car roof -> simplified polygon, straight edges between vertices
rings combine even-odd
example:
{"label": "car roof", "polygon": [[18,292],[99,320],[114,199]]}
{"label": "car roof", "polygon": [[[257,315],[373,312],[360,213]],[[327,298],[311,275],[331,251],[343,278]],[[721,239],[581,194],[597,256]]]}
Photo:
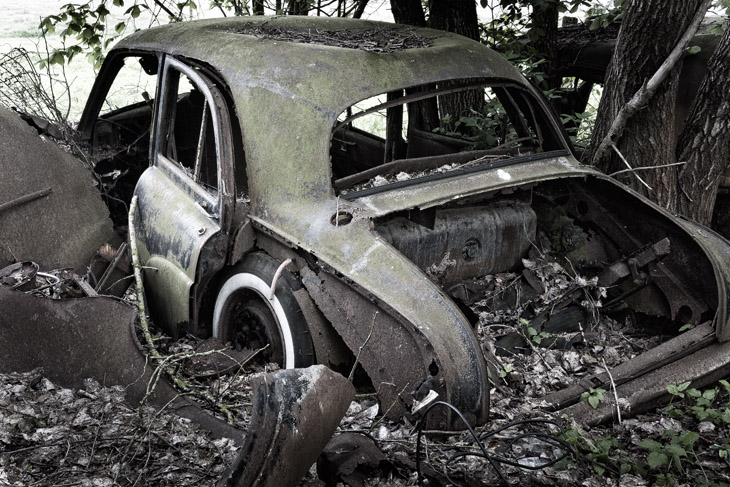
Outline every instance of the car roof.
{"label": "car roof", "polygon": [[[456,79],[495,79],[514,82],[536,93],[515,68],[497,53],[475,41],[451,33],[423,28],[351,19],[304,17],[268,17],[248,16],[171,24],[135,33],[116,45],[115,50],[160,52],[198,62],[213,69],[229,89],[240,126],[247,168],[251,213],[269,218],[278,213],[282,222],[296,215],[311,215],[322,209],[323,198],[335,201],[330,163],[330,134],[339,114],[355,103],[380,94],[409,87]],[[383,38],[391,40],[389,49],[376,47]],[[293,42],[295,36],[309,38],[314,42]],[[368,50],[361,47],[374,42],[375,48]],[[328,44],[320,38],[338,39]],[[338,47],[338,43],[356,47]]]}
{"label": "car roof", "polygon": [[447,32],[409,26],[362,20],[300,16],[262,17],[258,15],[170,24],[134,33],[119,43],[117,49],[150,50],[201,61],[211,66],[222,75],[232,92],[261,88],[279,93],[281,98],[309,103],[324,111],[340,113],[349,106],[368,97],[406,87],[449,79],[472,78],[499,78],[527,84],[519,72],[499,54],[475,41]]}

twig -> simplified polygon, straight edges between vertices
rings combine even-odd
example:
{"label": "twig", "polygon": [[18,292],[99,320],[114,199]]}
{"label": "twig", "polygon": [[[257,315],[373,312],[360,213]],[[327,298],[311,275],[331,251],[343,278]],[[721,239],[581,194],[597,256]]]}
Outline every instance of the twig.
{"label": "twig", "polygon": [[644,170],[652,170],[669,167],[681,165],[685,165],[687,162],[675,162],[675,163],[653,166],[646,166],[629,169],[619,170],[608,175],[612,177],[617,175],[629,172],[632,172]]}
{"label": "twig", "polygon": [[602,359],[602,363],[605,370],[609,378],[614,396],[615,401],[616,405],[617,417],[619,425],[622,424],[622,420],[619,401],[615,383],[610,371],[604,359]]}
{"label": "twig", "polygon": [[633,168],[618,149],[614,143],[610,143],[610,147],[617,153],[619,157],[624,163],[627,167],[629,171],[633,172],[634,176],[648,189],[653,192],[653,190],[650,185],[649,185],[639,176],[635,173]]}
{"label": "twig", "polygon": [[275,289],[278,279],[285,268],[288,264],[289,265],[292,261],[291,257],[282,262],[279,266],[276,271],[271,283],[269,297],[267,298],[271,301],[274,299]]}
{"label": "twig", "polygon": [[96,292],[100,292],[102,288],[114,270],[117,266],[122,256],[126,251],[127,247],[127,243],[123,242],[119,247],[116,252],[113,258],[102,275],[97,284],[95,288]]}
{"label": "twig", "polygon": [[144,304],[144,292],[141,269],[136,241],[136,230],[134,224],[134,219],[137,207],[138,196],[134,195],[131,202],[128,223],[129,245],[132,256],[132,263],[134,271],[138,304],[138,313],[141,327],[150,355],[160,363],[155,371],[148,385],[147,393],[140,406],[151,393],[158,382],[163,370],[172,381],[175,386],[186,393],[204,400],[226,416],[227,421],[232,424],[233,418],[230,408],[217,402],[211,395],[195,390],[185,381],[176,376],[168,363],[181,360],[180,356],[163,357],[154,345],[154,340],[150,332]]}
{"label": "twig", "polygon": [[371,431],[387,417],[388,413],[392,410],[395,405],[400,399],[403,393],[411,382],[407,382],[388,408],[378,420],[369,427]]}
{"label": "twig", "polygon": [[359,362],[361,354],[363,350],[368,343],[372,336],[374,329],[376,318],[378,314],[378,311],[376,311],[373,317],[369,333],[364,342],[359,348],[356,358],[350,373],[348,379],[351,383],[353,380],[355,371]]}
{"label": "twig", "polygon": [[688,44],[694,36],[713,0],[703,0],[689,26],[672,51],[652,77],[646,82],[642,86],[634,95],[619,111],[607,133],[600,143],[592,159],[591,164],[596,166],[602,161],[610,147],[619,139],[629,119],[645,105],[672,70],[682,56]]}
{"label": "twig", "polygon": [[5,203],[0,204],[0,213],[15,207],[23,204],[43,197],[48,195],[52,192],[52,188],[47,188],[42,190],[31,193],[17,198],[12,200]]}

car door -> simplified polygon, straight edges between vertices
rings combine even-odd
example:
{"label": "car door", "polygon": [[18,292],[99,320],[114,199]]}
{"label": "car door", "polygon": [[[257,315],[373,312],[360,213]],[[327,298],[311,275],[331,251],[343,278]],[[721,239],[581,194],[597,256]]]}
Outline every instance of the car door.
{"label": "car door", "polygon": [[163,62],[162,77],[159,87],[151,166],[142,174],[135,188],[138,204],[134,222],[140,259],[144,266],[145,290],[149,308],[157,323],[174,338],[189,331],[196,334],[196,296],[198,287],[224,265],[227,239],[233,207],[233,187],[231,134],[226,104],[219,90],[201,70],[167,55]]}

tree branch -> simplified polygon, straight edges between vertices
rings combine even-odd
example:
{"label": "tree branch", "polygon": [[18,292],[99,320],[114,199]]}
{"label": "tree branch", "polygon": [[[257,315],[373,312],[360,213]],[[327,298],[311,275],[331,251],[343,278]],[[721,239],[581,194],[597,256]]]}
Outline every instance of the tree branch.
{"label": "tree branch", "polygon": [[695,35],[700,24],[713,0],[703,0],[686,31],[675,46],[673,50],[655,73],[621,109],[612,124],[607,134],[602,140],[593,156],[591,164],[597,166],[621,135],[629,119],[638,111],[643,108],[672,70],[682,56],[688,44]]}

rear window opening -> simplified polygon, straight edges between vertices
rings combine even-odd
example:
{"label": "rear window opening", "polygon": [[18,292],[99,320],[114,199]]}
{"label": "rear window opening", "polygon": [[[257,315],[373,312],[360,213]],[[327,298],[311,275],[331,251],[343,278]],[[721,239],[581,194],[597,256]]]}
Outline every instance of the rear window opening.
{"label": "rear window opening", "polygon": [[488,167],[512,158],[565,148],[541,106],[535,102],[532,94],[520,87],[501,82],[458,80],[395,91],[366,99],[350,107],[339,116],[332,133],[331,154],[334,188],[339,195],[424,176],[473,167]]}

